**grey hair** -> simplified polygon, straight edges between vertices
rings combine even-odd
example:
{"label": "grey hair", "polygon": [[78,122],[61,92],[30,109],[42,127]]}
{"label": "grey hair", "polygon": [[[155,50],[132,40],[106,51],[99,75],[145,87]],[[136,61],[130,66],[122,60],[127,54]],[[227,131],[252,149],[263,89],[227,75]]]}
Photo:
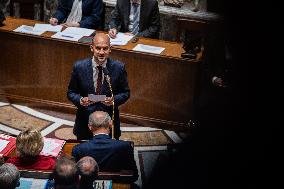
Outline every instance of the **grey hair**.
{"label": "grey hair", "polygon": [[17,167],[14,165],[10,163],[5,163],[0,166],[0,183],[1,189],[15,189],[20,183],[19,184],[20,177],[20,173]]}
{"label": "grey hair", "polygon": [[95,128],[103,127],[105,128],[109,128],[109,123],[111,120],[111,118],[107,112],[99,111],[97,111],[90,114],[89,119],[89,125]]}
{"label": "grey hair", "polygon": [[87,156],[86,156],[82,158],[77,162],[77,167],[80,175],[83,177],[90,179],[94,181],[98,176],[99,169],[98,165],[96,161],[93,157]]}

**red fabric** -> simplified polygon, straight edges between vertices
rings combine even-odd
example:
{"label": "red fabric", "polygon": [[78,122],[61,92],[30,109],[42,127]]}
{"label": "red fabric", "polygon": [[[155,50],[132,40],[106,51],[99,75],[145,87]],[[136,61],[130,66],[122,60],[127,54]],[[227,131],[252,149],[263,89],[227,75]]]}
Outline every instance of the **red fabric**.
{"label": "red fabric", "polygon": [[53,157],[39,155],[33,158],[28,157],[30,158],[12,157],[10,158],[5,162],[10,163],[11,163],[18,167],[18,169],[27,169],[44,170],[51,170],[54,168],[56,161],[57,160]]}

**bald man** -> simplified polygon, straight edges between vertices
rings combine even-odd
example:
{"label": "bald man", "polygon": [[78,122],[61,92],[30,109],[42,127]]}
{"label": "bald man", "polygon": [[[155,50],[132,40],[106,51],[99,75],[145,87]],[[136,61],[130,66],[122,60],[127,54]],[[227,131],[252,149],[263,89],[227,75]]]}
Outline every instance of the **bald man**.
{"label": "bald man", "polygon": [[[98,111],[106,111],[111,117],[113,113],[113,105],[114,107],[114,138],[118,140],[121,134],[120,127],[119,106],[125,103],[130,98],[130,90],[128,85],[127,74],[124,63],[109,58],[111,51],[110,40],[107,34],[99,33],[96,34],[90,47],[93,56],[86,59],[75,62],[68,87],[67,96],[68,98],[77,108],[76,118],[73,132],[77,137],[78,140],[87,140],[92,139],[93,135],[88,126],[89,115],[93,112]],[[88,94],[101,95],[106,95],[106,99],[96,102],[92,101],[88,98]],[[109,86],[108,79],[109,75],[111,87]],[[108,73],[107,77],[104,72],[106,69]]]}
{"label": "bald man", "polygon": [[80,178],[80,189],[94,189],[93,183],[97,178],[98,180],[98,175],[99,169],[98,165],[96,161],[93,157],[88,156],[84,156],[76,163],[79,172]]}

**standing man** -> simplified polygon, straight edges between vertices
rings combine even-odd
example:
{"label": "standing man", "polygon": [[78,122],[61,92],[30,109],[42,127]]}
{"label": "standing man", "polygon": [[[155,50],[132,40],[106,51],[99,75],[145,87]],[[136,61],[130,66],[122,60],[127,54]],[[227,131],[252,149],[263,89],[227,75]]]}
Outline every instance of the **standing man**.
{"label": "standing man", "polygon": [[[114,105],[114,138],[119,139],[121,134],[120,127],[119,111],[118,107],[126,102],[130,96],[130,91],[127,79],[127,73],[124,64],[118,61],[108,58],[111,51],[110,40],[107,34],[99,33],[93,38],[93,42],[90,48],[93,53],[93,57],[77,61],[74,65],[68,88],[67,95],[68,98],[77,108],[76,118],[73,132],[77,137],[78,140],[85,140],[92,139],[93,135],[88,126],[89,115],[95,111],[103,111],[108,112],[108,114],[112,116],[113,112],[113,103]],[[105,95],[107,96],[104,101],[96,102],[91,102],[88,97],[88,94]],[[112,87],[112,92],[106,78],[106,73],[103,73],[103,70],[108,70],[108,74],[110,78],[110,82]],[[113,93],[113,98],[111,93],[111,92]]]}
{"label": "standing man", "polygon": [[160,22],[160,17],[158,4],[157,0],[117,0],[116,6],[111,15],[111,19],[109,27],[110,27],[109,34],[111,38],[115,38],[119,27],[121,32],[128,32],[134,35],[144,37],[155,38],[159,38]]}
{"label": "standing man", "polygon": [[101,25],[102,21],[103,4],[102,0],[59,0],[57,9],[54,15],[49,21],[51,25],[63,24],[64,26],[69,27],[77,27],[93,29],[97,29],[102,26]]}

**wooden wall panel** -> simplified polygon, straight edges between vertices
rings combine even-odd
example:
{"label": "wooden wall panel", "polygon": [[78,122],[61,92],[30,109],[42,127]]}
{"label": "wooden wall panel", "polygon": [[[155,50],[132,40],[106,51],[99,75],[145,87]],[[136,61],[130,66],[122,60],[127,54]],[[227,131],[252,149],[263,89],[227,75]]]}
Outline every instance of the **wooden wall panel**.
{"label": "wooden wall panel", "polygon": [[[121,106],[121,115],[123,121],[150,126],[165,127],[178,127],[182,129],[187,128],[187,124],[192,116],[192,107],[195,93],[197,88],[196,83],[199,61],[195,60],[192,61],[180,58],[182,50],[182,44],[168,42],[148,39],[140,39],[138,43],[155,45],[167,48],[161,55],[146,53],[135,52],[131,50],[136,44],[130,42],[127,46],[113,47],[111,57],[120,60],[125,63],[128,74],[128,78],[131,91],[131,96],[129,100],[126,104]],[[34,22],[28,20],[7,18],[11,23],[0,29],[0,37],[1,41],[0,50],[1,54],[0,63],[0,96],[7,98],[10,102],[27,103],[33,106],[40,106],[45,108],[60,109],[64,111],[68,109],[74,112],[74,106],[67,100],[66,95],[67,86],[70,78],[73,64],[76,60],[82,59],[92,55],[88,45],[75,42],[63,41],[50,38],[52,34],[46,33],[42,36],[34,36],[10,32],[22,23],[28,22],[30,24]]]}

